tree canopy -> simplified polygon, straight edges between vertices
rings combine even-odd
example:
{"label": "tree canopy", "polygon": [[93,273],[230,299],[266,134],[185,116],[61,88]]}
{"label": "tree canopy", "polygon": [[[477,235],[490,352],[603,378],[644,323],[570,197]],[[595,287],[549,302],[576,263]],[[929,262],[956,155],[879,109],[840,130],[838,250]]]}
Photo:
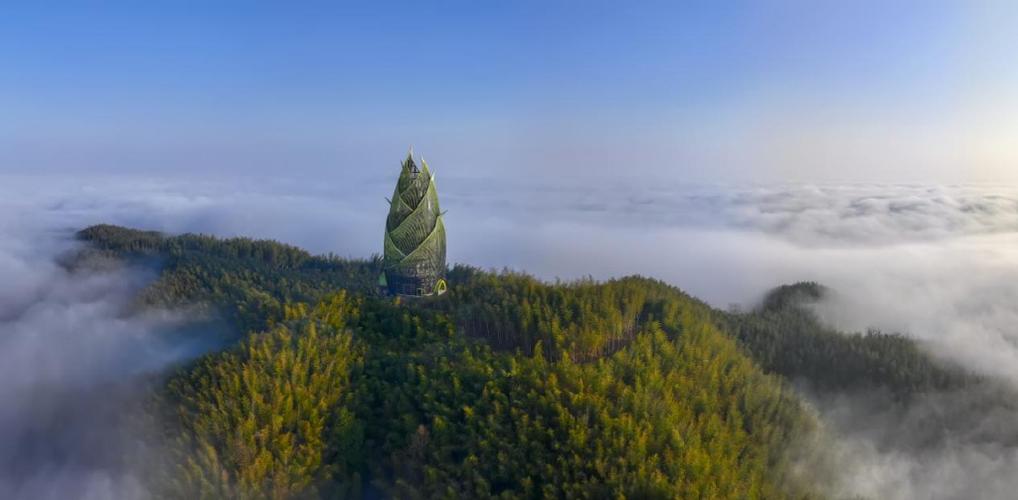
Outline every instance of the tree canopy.
{"label": "tree canopy", "polygon": [[[818,284],[802,284],[775,290],[758,310],[742,313],[720,312],[666,283],[642,277],[551,284],[514,272],[493,273],[459,265],[448,272],[450,290],[445,296],[411,300],[378,297],[374,287],[381,261],[317,257],[282,243],[192,235],[171,236],[98,225],[79,233],[91,252],[123,259],[145,260],[160,268],[159,278],[144,291],[138,305],[186,307],[228,320],[236,328],[231,346],[184,366],[155,388],[151,413],[165,465],[149,479],[153,493],[172,498],[767,498],[805,498],[818,496],[802,464],[821,460],[813,455],[821,435],[816,417],[785,380],[806,379],[830,391],[882,386],[904,397],[923,391],[972,383],[971,376],[934,362],[905,337],[876,333],[849,336],[825,328],[803,304],[825,293]],[[815,462],[810,474],[824,473]]]}

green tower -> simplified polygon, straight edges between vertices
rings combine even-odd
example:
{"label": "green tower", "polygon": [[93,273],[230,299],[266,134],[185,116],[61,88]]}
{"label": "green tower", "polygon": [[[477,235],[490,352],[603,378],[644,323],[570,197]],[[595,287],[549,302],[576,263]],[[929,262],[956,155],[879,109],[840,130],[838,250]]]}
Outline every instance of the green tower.
{"label": "green tower", "polygon": [[392,198],[386,224],[384,247],[384,270],[379,283],[387,292],[394,295],[423,296],[445,293],[446,289],[445,277],[446,265],[446,236],[433,175],[422,157],[420,168],[415,164],[412,149],[402,164],[401,172]]}

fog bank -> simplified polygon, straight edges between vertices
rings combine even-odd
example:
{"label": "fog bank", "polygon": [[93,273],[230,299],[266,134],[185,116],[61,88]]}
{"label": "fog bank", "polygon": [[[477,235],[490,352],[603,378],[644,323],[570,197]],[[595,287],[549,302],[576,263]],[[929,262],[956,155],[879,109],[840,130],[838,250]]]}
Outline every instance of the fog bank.
{"label": "fog bank", "polygon": [[147,496],[139,476],[140,438],[133,430],[131,412],[144,396],[144,378],[176,362],[193,357],[212,346],[199,335],[182,336],[171,333],[188,322],[184,313],[159,310],[136,311],[130,304],[136,292],[154,277],[154,270],[127,267],[107,262],[100,266],[68,270],[57,262],[75,248],[72,232],[54,227],[42,211],[29,213],[8,205],[0,215],[0,338],[0,460],[0,499],[133,499]]}

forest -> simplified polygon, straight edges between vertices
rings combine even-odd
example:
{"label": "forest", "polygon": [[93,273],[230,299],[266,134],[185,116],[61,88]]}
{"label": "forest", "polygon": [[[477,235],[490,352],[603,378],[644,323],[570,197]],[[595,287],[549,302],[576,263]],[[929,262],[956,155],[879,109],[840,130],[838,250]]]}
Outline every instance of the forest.
{"label": "forest", "polygon": [[933,392],[959,390],[987,382],[930,357],[911,339],[891,332],[841,333],[823,325],[809,307],[828,292],[818,283],[803,283],[776,288],[753,311],[737,312],[716,310],[670,284],[644,277],[550,283],[513,271],[495,272],[459,265],[448,270],[449,292],[442,296],[412,300],[380,296],[375,287],[380,259],[353,260],[317,255],[278,242],[191,235],[172,236],[103,225],[77,233],[86,246],[68,265],[102,261],[133,261],[157,268],[159,276],[138,296],[136,307],[187,307],[197,321],[219,321],[231,327],[222,334],[225,347],[152,379],[151,399],[133,420],[145,430],[147,455],[158,457],[146,479],[148,489],[159,498],[824,498],[823,479],[833,466],[823,457],[825,431],[817,413],[796,389],[804,385],[828,393],[881,390],[897,405]]}

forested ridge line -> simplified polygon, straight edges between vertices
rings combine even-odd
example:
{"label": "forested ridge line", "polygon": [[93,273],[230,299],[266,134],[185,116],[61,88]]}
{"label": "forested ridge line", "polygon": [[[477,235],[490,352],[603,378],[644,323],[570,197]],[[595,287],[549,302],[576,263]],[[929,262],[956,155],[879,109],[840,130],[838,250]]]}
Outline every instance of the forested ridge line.
{"label": "forested ridge line", "polygon": [[715,321],[738,340],[759,365],[768,372],[779,374],[789,379],[807,383],[814,389],[825,393],[887,391],[895,400],[905,401],[914,396],[935,392],[954,391],[984,383],[984,379],[955,365],[934,358],[913,339],[900,334],[871,330],[866,332],[844,333],[825,325],[811,307],[826,298],[830,291],[815,281],[777,287],[767,294],[757,308],[746,313],[714,311]]}
{"label": "forested ridge line", "polygon": [[160,269],[159,279],[144,291],[139,301],[145,304],[161,306],[186,304],[210,315],[221,315],[236,327],[238,332],[262,330],[284,317],[284,305],[290,303],[315,303],[342,289],[372,296],[381,263],[377,256],[366,260],[341,258],[333,255],[313,256],[303,249],[273,241],[244,238],[221,238],[196,234],[168,235],[151,231],[142,231],[110,225],[97,225],[78,231],[77,238],[87,244],[84,253],[97,252],[100,256],[127,259],[156,260]]}
{"label": "forested ridge line", "polygon": [[[599,283],[589,279],[551,285],[526,274],[508,271],[495,273],[457,264],[447,274],[452,289],[440,300],[424,300],[404,305],[413,308],[444,311],[467,337],[485,340],[495,350],[531,352],[537,344],[551,360],[568,354],[573,361],[593,360],[626,346],[644,324],[655,321],[674,332],[678,309],[701,316],[738,341],[747,354],[765,371],[814,386],[823,391],[852,391],[887,390],[898,400],[930,391],[957,390],[980,381],[976,376],[929,356],[912,338],[886,332],[844,333],[824,325],[810,307],[829,293],[821,284],[807,282],[777,287],[765,296],[759,307],[742,314],[717,310],[665,282],[636,276]],[[123,258],[160,256],[163,270],[157,282],[144,291],[142,301],[154,304],[195,303],[229,319],[242,332],[264,329],[282,317],[285,303],[314,303],[339,289],[376,298],[379,259],[361,260],[311,255],[299,248],[272,241],[187,234],[175,236],[100,224],[77,233],[93,249]]]}

